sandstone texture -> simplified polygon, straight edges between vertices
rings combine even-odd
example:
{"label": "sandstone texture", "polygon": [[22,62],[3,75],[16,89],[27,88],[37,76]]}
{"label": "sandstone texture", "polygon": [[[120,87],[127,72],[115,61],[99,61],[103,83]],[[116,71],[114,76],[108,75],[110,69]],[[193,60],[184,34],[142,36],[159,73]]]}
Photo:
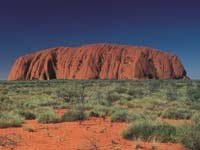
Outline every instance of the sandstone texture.
{"label": "sandstone texture", "polygon": [[123,45],[107,44],[93,44],[77,47],[63,47],[51,48],[47,49],[20,57],[17,59],[12,68],[8,77],[8,80],[38,80],[61,79],[128,79],[132,80],[151,79],[183,79],[187,78],[185,69],[180,61],[177,56],[172,54],[160,51],[152,48]]}

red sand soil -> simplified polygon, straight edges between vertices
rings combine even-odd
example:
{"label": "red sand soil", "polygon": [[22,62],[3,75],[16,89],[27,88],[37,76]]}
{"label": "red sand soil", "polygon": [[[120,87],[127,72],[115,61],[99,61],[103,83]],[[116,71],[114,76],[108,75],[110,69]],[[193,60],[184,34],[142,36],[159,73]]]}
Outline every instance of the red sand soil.
{"label": "red sand soil", "polygon": [[77,122],[69,122],[54,124],[41,124],[36,122],[38,121],[32,120],[26,121],[22,128],[14,128],[0,129],[0,136],[5,135],[11,135],[17,137],[17,145],[13,146],[10,146],[6,148],[0,147],[0,150],[14,149],[19,150],[95,150],[97,146],[97,148],[101,150],[132,150],[137,148],[139,149],[143,149],[147,150],[152,148],[152,146],[159,150],[181,150],[185,149],[180,145],[178,144],[162,143],[150,143],[138,141],[130,141],[122,139],[121,132],[127,125],[126,123],[111,123],[107,117],[105,120],[100,118],[89,118],[91,119],[81,122],[83,123]]}

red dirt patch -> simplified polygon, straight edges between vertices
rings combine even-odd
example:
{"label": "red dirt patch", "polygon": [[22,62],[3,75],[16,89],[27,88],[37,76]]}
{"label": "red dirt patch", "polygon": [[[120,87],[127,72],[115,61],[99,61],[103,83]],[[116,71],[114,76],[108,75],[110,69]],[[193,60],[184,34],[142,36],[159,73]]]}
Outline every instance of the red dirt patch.
{"label": "red dirt patch", "polygon": [[78,122],[68,122],[56,124],[41,124],[34,120],[26,121],[23,128],[14,128],[0,129],[0,135],[15,134],[22,138],[15,148],[17,150],[91,150],[95,150],[96,147],[102,150],[132,150],[137,147],[141,149],[150,149],[153,145],[156,149],[163,150],[180,150],[185,149],[181,145],[177,144],[157,143],[151,143],[136,141],[134,142],[122,139],[120,135],[122,130],[128,125],[124,123],[111,123],[109,119],[104,120],[99,118],[90,118],[90,120],[83,121],[81,124]]}
{"label": "red dirt patch", "polygon": [[4,134],[6,135],[1,134],[0,137],[0,150],[4,148],[5,149],[14,149],[19,142],[21,138],[17,135],[15,134]]}

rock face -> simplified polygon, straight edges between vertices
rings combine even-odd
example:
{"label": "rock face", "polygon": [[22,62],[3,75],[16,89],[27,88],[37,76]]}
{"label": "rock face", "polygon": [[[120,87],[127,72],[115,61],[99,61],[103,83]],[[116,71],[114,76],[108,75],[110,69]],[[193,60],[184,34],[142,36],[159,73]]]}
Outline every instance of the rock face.
{"label": "rock face", "polygon": [[177,56],[169,53],[159,51],[151,48],[122,45],[104,44],[94,44],[77,47],[60,47],[47,49],[18,58],[14,64],[10,73],[7,80],[38,80],[61,79],[128,79],[132,80],[145,79],[182,79],[187,78],[185,69],[179,60]]}

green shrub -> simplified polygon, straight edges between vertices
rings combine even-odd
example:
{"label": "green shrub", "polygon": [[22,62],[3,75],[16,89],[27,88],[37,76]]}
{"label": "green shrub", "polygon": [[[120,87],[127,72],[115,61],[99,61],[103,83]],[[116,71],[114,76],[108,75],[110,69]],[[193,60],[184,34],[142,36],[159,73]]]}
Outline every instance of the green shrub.
{"label": "green shrub", "polygon": [[161,142],[173,142],[175,141],[176,131],[176,127],[165,123],[155,122],[147,120],[139,120],[128,126],[128,128],[123,131],[122,134],[123,138],[128,139],[141,139],[145,141],[149,141],[154,140]]}
{"label": "green shrub", "polygon": [[37,119],[36,118],[36,116],[34,112],[30,110],[26,110],[22,111],[19,111],[19,114],[25,118],[27,120]]}
{"label": "green shrub", "polygon": [[195,87],[188,87],[187,90],[187,94],[186,92],[189,101],[200,101],[200,88],[199,87],[193,88]]}
{"label": "green shrub", "polygon": [[168,82],[168,84],[165,88],[165,96],[167,100],[172,101],[177,100],[177,96],[178,98],[177,93],[176,84],[174,83],[169,84]]}
{"label": "green shrub", "polygon": [[160,81],[158,80],[151,80],[150,82],[149,80],[148,86],[149,94],[153,93],[157,91],[159,91],[160,85]]}
{"label": "green shrub", "polygon": [[144,120],[149,119],[150,120],[155,119],[153,117],[147,114],[145,114],[141,112],[132,112],[128,114],[127,121],[130,122],[136,121],[139,120]]}
{"label": "green shrub", "polygon": [[138,104],[131,101],[127,103],[127,107],[130,108],[134,109],[132,108],[139,109],[143,109],[144,105],[143,107],[143,104],[139,104],[138,102]]}
{"label": "green shrub", "polygon": [[3,96],[5,95],[1,96],[0,97],[0,103],[6,102],[7,103],[11,103],[13,102],[9,100],[11,99],[7,96]]}
{"label": "green shrub", "polygon": [[117,93],[122,94],[122,93],[126,93],[127,89],[124,87],[117,87],[115,90]]}
{"label": "green shrub", "polygon": [[2,96],[4,95],[0,96],[0,105],[1,103],[0,107],[0,111],[9,111],[13,109],[15,102],[14,104],[14,100],[11,99],[7,96]]}
{"label": "green shrub", "polygon": [[191,117],[192,123],[192,125],[194,125],[200,128],[200,112],[195,112],[197,113],[193,114],[192,119]]}
{"label": "green shrub", "polygon": [[189,109],[198,110],[196,111],[200,110],[200,103],[193,102],[188,104],[189,105]]}
{"label": "green shrub", "polygon": [[61,99],[65,101],[66,102],[75,102],[79,99],[80,95],[76,90],[68,89],[57,89],[55,93],[56,97],[59,99]]}
{"label": "green shrub", "polygon": [[128,111],[123,109],[119,109],[115,111],[111,114],[111,121],[114,122],[125,122],[127,120],[128,112]]}
{"label": "green shrub", "polygon": [[0,128],[15,127],[19,127],[23,124],[24,120],[25,119],[18,114],[10,113],[1,113],[0,116]]}
{"label": "green shrub", "polygon": [[55,99],[47,99],[49,100],[45,99],[47,100],[43,100],[40,105],[41,106],[42,106],[46,107],[51,106],[55,107],[59,105],[61,103],[57,100]]}
{"label": "green shrub", "polygon": [[166,110],[165,110],[162,115],[162,118],[175,119],[190,119],[192,116],[192,111],[188,109],[178,108],[170,108]]}
{"label": "green shrub", "polygon": [[199,150],[200,148],[200,114],[198,113],[196,114],[192,117],[192,121],[191,124],[184,125],[180,128],[179,133],[179,142],[180,142],[185,145],[187,149],[192,150]]}
{"label": "green shrub", "polygon": [[145,94],[143,89],[131,89],[126,93],[129,95],[133,97],[134,98],[142,98],[146,95]]}
{"label": "green shrub", "polygon": [[108,107],[109,106],[114,102],[118,100],[120,100],[120,94],[118,94],[114,92],[108,92],[107,95],[106,99],[108,103]]}
{"label": "green shrub", "polygon": [[27,101],[22,103],[22,107],[28,109],[33,109],[38,107],[38,105],[35,101],[31,100]]}
{"label": "green shrub", "polygon": [[50,110],[46,111],[38,113],[37,118],[38,122],[47,124],[50,123],[56,123],[60,122],[60,119],[58,118],[53,110]]}
{"label": "green shrub", "polygon": [[91,111],[90,110],[89,116],[94,117],[106,117],[108,115],[109,109],[107,107],[99,105],[95,106],[94,107]]}
{"label": "green shrub", "polygon": [[126,99],[121,99],[118,103],[119,105],[123,105],[126,106],[127,105],[129,101]]}
{"label": "green shrub", "polygon": [[83,120],[87,118],[86,115],[83,110],[73,110],[69,111],[63,114],[61,118],[62,121],[74,121]]}

